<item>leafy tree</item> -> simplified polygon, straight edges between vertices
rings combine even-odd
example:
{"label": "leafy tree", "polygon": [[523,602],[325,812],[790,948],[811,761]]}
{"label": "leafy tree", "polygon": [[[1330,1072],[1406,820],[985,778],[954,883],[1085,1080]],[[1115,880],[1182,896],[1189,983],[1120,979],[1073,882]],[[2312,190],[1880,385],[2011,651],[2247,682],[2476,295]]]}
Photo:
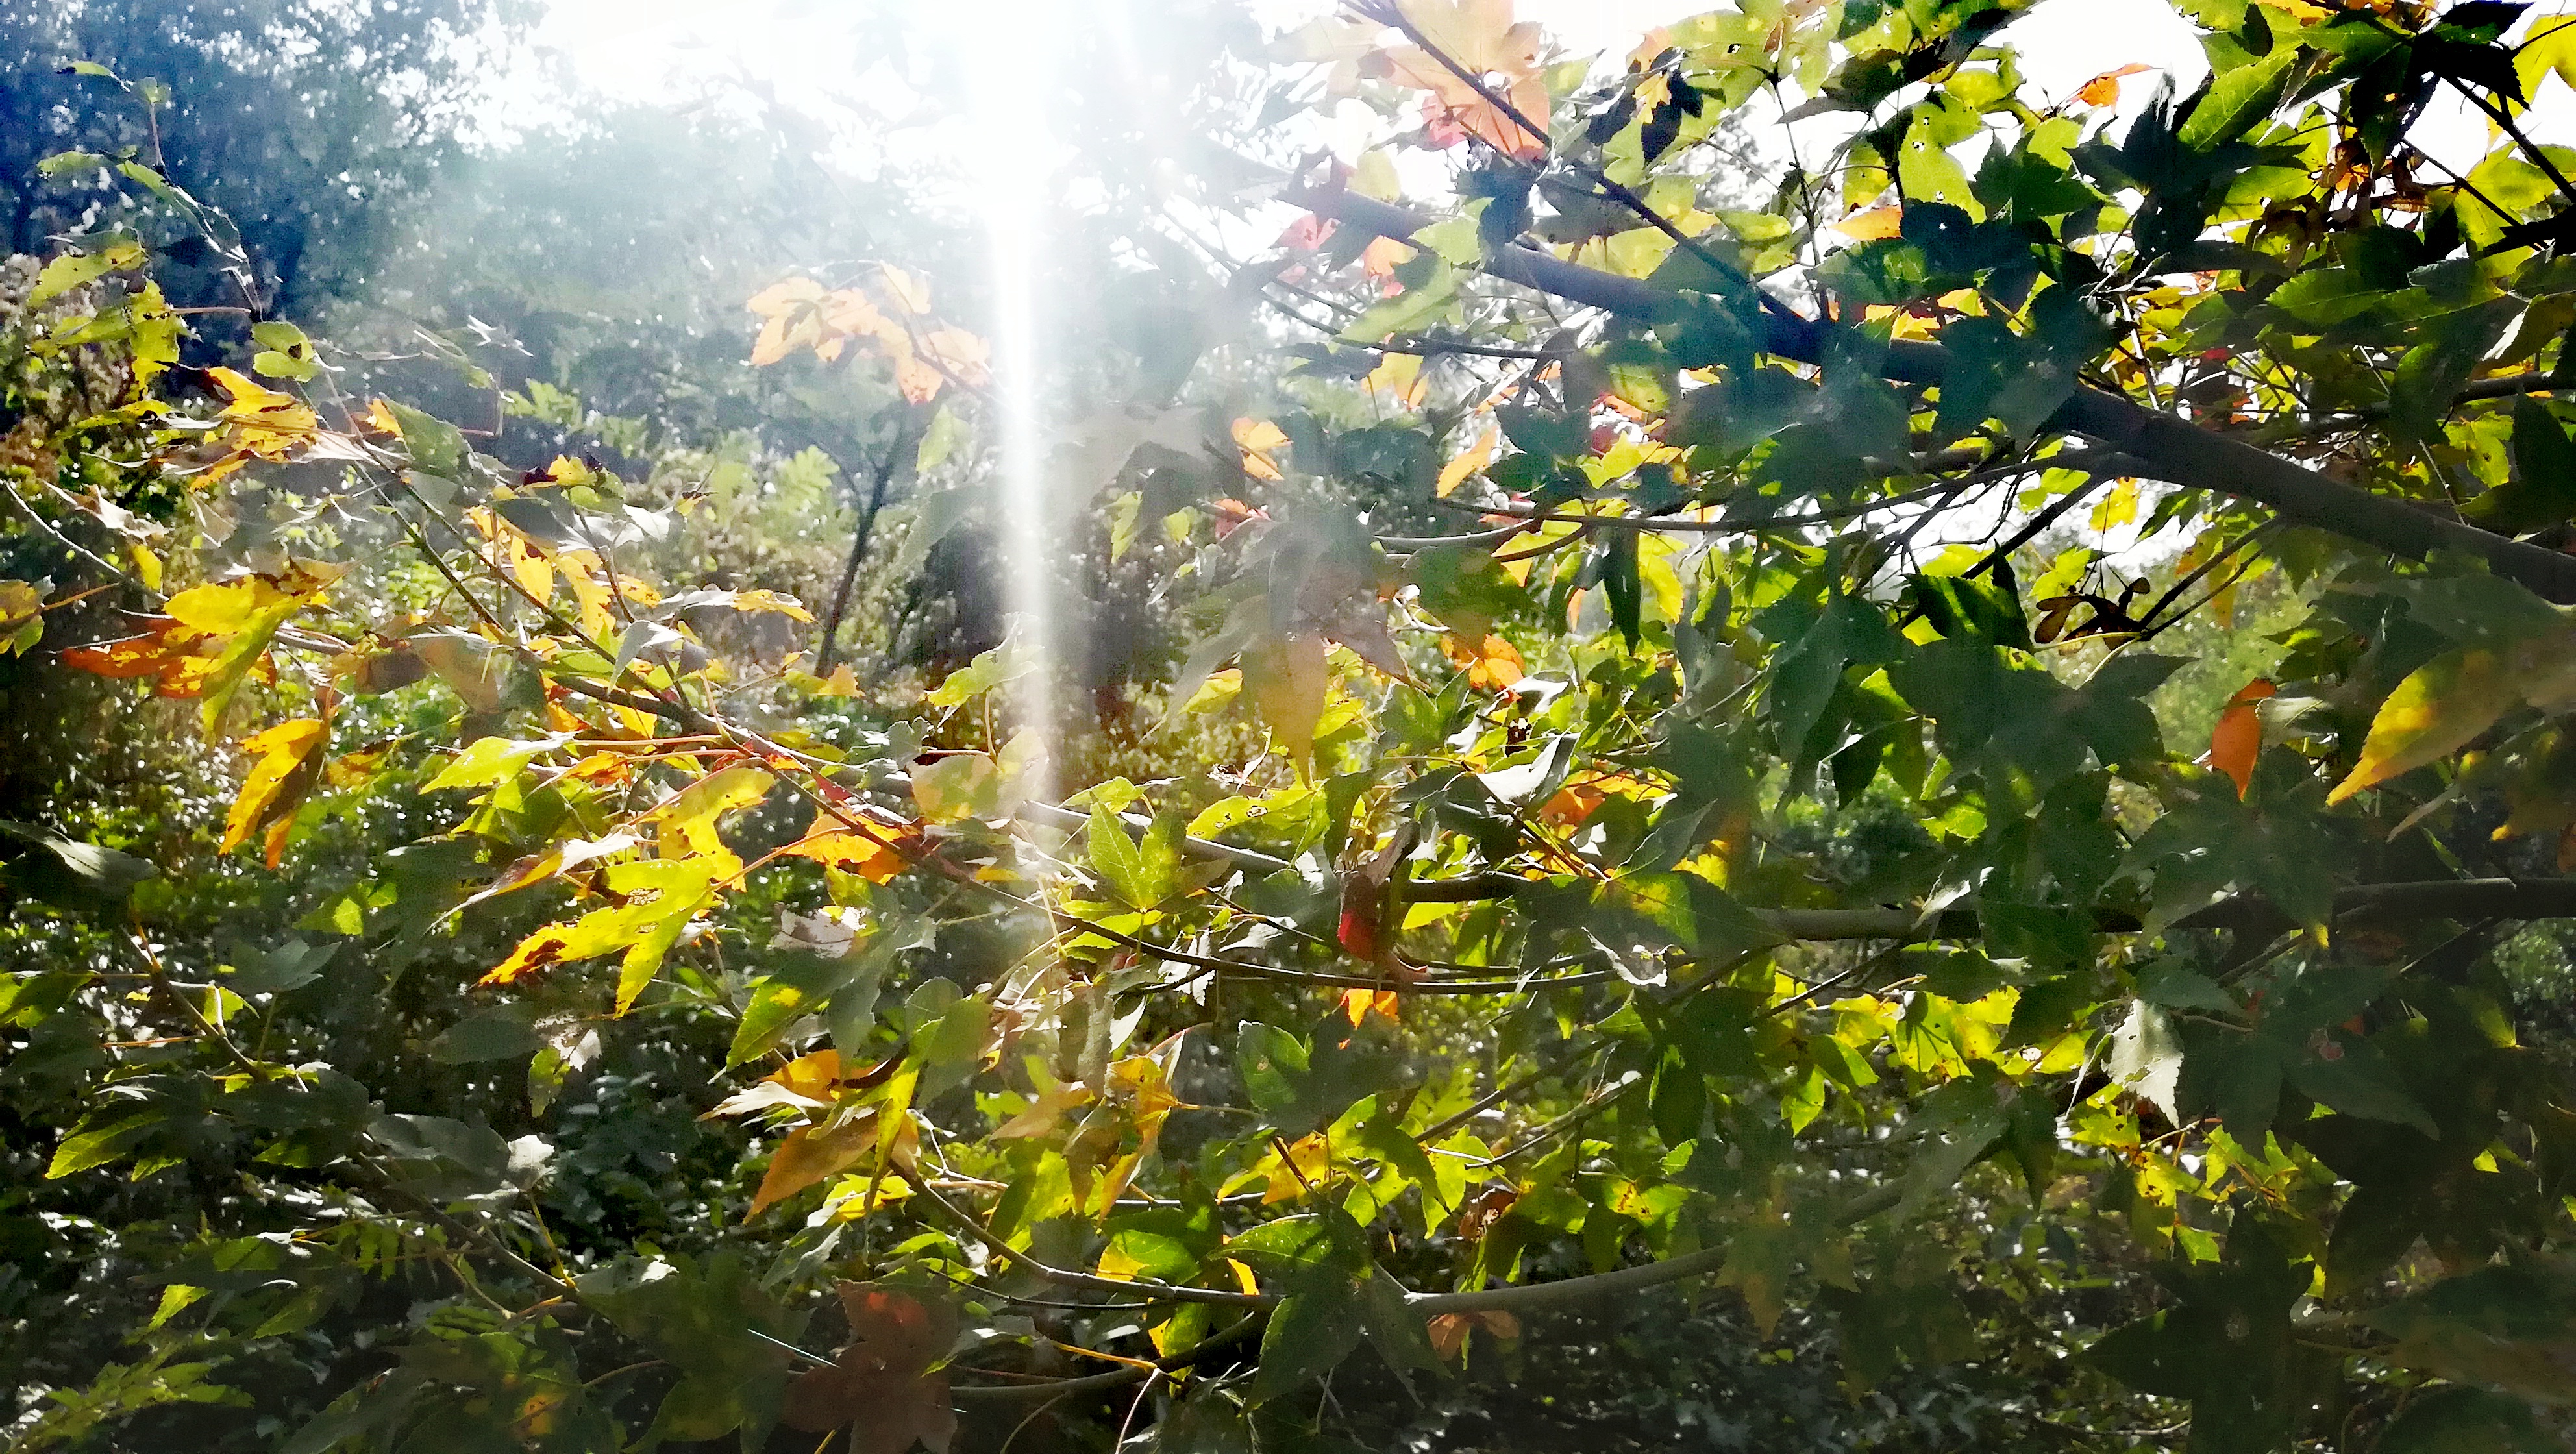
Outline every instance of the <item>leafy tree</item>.
{"label": "leafy tree", "polygon": [[461,158],[460,133],[481,94],[495,39],[526,23],[525,8],[502,0],[255,0],[215,7],[83,0],[65,5],[14,7],[0,22],[0,188],[7,195],[10,252],[43,254],[49,239],[91,222],[101,164],[137,157],[226,212],[248,242],[247,266],[233,279],[186,228],[147,240],[175,246],[164,287],[192,302],[300,316],[323,297],[357,291],[395,233],[395,213]]}
{"label": "leafy tree", "polygon": [[[110,1360],[37,1359],[22,1446],[586,1450],[698,1442],[858,1448],[1494,1446],[1638,1446],[1696,1422],[1749,1442],[2547,1449],[2566,1439],[2576,1319],[2568,1220],[2576,1131],[2557,921],[2573,916],[2576,452],[2563,411],[2576,153],[2529,132],[2530,100],[2576,73],[2576,25],[2511,6],[2193,0],[2213,77],[2113,125],[2116,73],[2051,106],[2021,85],[2002,0],[1758,0],[1659,31],[1617,69],[1561,60],[1497,4],[1375,0],[1282,39],[1274,156],[1202,162],[1198,202],[1239,204],[1247,177],[1305,212],[1263,256],[1150,280],[1162,338],[1054,466],[1107,568],[1148,570],[1194,631],[1118,777],[1042,700],[1060,668],[1013,635],[917,694],[734,643],[740,618],[812,619],[782,594],[702,583],[705,502],[574,456],[513,470],[433,412],[336,389],[331,347],[276,324],[196,402],[168,390],[173,319],[130,244],[62,254],[33,291],[96,290],[28,348],[117,382],[111,459],[189,482],[156,612],[59,662],[174,699],[241,763],[214,868],[163,874],[130,823],[9,823],[13,944],[45,947],[8,985],[11,1241],[56,1269],[20,1308],[80,1299],[131,1341]],[[897,261],[783,277],[755,294],[757,367],[846,367],[988,439],[1010,431],[983,336],[929,267]],[[1844,113],[1850,139],[1746,210],[1718,152],[1759,118]],[[2408,139],[2442,90],[2496,122],[2494,153],[2453,178]],[[984,498],[974,476],[923,494],[886,569],[910,573]],[[1348,165],[1306,162],[1307,107],[1354,101],[1384,124]],[[6,649],[50,651],[56,584],[8,582]],[[1640,1351],[1706,1327],[1727,1354],[1678,1365]],[[2163,560],[2100,547],[2131,527],[2182,543]],[[1603,1365],[1664,1383],[1638,1419]],[[2182,697],[2180,645],[2231,665]],[[1587,1368],[1548,1403],[1511,1370]]]}

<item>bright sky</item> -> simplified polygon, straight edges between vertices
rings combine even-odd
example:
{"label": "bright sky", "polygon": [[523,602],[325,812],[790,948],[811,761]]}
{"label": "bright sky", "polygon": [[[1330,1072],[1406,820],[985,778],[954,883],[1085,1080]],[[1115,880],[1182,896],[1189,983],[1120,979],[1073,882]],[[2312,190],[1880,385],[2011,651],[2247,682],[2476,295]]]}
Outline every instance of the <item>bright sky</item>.
{"label": "bright sky", "polygon": [[[578,78],[604,94],[632,100],[684,93],[706,78],[735,75],[776,88],[781,98],[827,113],[856,104],[876,127],[901,116],[908,100],[867,52],[869,42],[829,0],[734,0],[713,7],[696,0],[553,0],[535,40],[560,53]],[[2134,62],[2169,71],[2186,92],[2206,73],[2196,38],[2166,0],[2045,0],[2008,32],[2032,81],[2054,98],[2063,96],[2094,76]],[[1569,52],[1625,52],[1648,28],[1709,9],[1709,0],[1520,0],[1520,18],[1538,20]],[[1151,16],[1149,0],[964,0],[924,12],[954,16],[959,48],[973,50],[997,27],[1016,31],[1036,16],[1058,24],[1087,10]],[[2440,161],[2467,166],[2484,153],[2487,128],[2448,95],[2429,115],[2420,137]],[[2576,141],[2576,95],[2551,82],[2532,129],[2551,140]],[[1318,0],[1254,0],[1262,18],[1282,26],[1323,7]],[[2154,89],[2153,77],[2137,77],[2124,89],[2126,107],[2140,105]],[[2536,6],[2543,13],[2567,13],[2576,0]]]}

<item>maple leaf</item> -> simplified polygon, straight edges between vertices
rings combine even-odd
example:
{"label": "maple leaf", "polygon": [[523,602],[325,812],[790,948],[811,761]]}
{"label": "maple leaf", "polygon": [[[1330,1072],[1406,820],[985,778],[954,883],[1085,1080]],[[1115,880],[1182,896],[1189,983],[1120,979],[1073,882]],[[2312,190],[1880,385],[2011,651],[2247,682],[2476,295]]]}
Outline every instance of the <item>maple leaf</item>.
{"label": "maple leaf", "polygon": [[1246,692],[1288,756],[1301,765],[1311,757],[1315,727],[1321,716],[1328,683],[1325,639],[1318,634],[1299,634],[1270,640],[1243,653],[1241,660]]}
{"label": "maple leaf", "polygon": [[[1431,140],[1444,147],[1474,135],[1513,158],[1533,162],[1547,156],[1550,97],[1540,64],[1544,36],[1536,22],[1513,23],[1511,0],[1409,0],[1401,11],[1432,49],[1408,45],[1393,48],[1383,54],[1390,81],[1426,92],[1424,117]],[[1533,134],[1444,62],[1444,58],[1469,74],[1540,130]]]}
{"label": "maple leaf", "polygon": [[231,400],[215,419],[219,427],[207,440],[209,447],[222,447],[226,452],[197,476],[196,484],[206,486],[243,467],[252,460],[285,461],[299,448],[311,444],[319,433],[319,421],[314,411],[289,395],[269,389],[233,369],[219,367],[208,370],[208,375]]}
{"label": "maple leaf", "polygon": [[2270,680],[2258,677],[2234,694],[2224,706],[2213,729],[2207,762],[2235,782],[2241,799],[2249,789],[2251,776],[2263,740],[2258,708],[2259,701],[2277,695],[2277,688]]}
{"label": "maple leaf", "polygon": [[222,640],[165,616],[143,618],[153,629],[139,635],[63,650],[60,659],[65,665],[100,676],[119,679],[154,678],[156,695],[174,698],[198,697],[215,664]]}
{"label": "maple leaf", "polygon": [[936,1454],[944,1454],[956,1430],[946,1373],[933,1368],[945,1358],[958,1333],[958,1315],[942,1300],[908,1289],[844,1281],[839,1290],[852,1338],[838,1353],[834,1366],[809,1371],[789,1385],[781,1415],[789,1426],[812,1434],[848,1428],[848,1454],[905,1454],[917,1440]]}
{"label": "maple leaf", "polygon": [[1518,682],[1525,674],[1524,660],[1516,648],[1503,638],[1489,634],[1473,642],[1452,633],[1442,638],[1442,649],[1452,662],[1468,670],[1470,685],[1486,692],[1506,690]]}
{"label": "maple leaf", "polygon": [[1436,481],[1435,495],[1445,498],[1467,479],[1479,473],[1491,462],[1500,440],[1499,428],[1489,422],[1475,439],[1444,465]]}
{"label": "maple leaf", "polygon": [[1902,208],[1896,204],[1855,212],[1829,225],[1832,230],[1857,241],[1883,240],[1900,236],[1902,222]]}
{"label": "maple leaf", "polygon": [[263,844],[266,866],[277,868],[296,810],[318,781],[321,765],[315,754],[328,739],[328,727],[319,719],[299,719],[276,725],[244,740],[242,747],[258,757],[228,813],[219,852],[228,853],[262,828],[267,830]]}
{"label": "maple leaf", "polygon": [[895,845],[914,833],[912,825],[886,825],[871,819],[872,832],[862,832],[840,818],[820,811],[802,839],[776,850],[782,855],[809,859],[829,869],[877,884],[887,883],[911,865]]}
{"label": "maple leaf", "polygon": [[1241,467],[1247,476],[1266,481],[1279,481],[1283,476],[1273,457],[1273,452],[1289,443],[1288,437],[1274,422],[1241,418],[1234,421],[1231,427],[1232,437],[1239,449]]}

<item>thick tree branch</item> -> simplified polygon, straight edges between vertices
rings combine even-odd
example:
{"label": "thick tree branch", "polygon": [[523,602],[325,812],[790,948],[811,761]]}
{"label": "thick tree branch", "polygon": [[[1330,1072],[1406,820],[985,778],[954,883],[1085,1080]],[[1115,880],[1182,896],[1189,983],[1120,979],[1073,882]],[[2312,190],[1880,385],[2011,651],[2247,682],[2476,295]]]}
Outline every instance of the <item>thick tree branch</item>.
{"label": "thick tree branch", "polygon": [[[2252,501],[2298,524],[2325,530],[2378,549],[2415,559],[2441,549],[2467,551],[2486,560],[2494,571],[2555,602],[2576,604],[2576,558],[2438,516],[2403,500],[2352,488],[2236,438],[2221,435],[2088,385],[2079,385],[2045,427],[2082,435],[2138,459],[2143,476]],[[1485,267],[1492,275],[1580,304],[1638,320],[1663,322],[1698,305],[1689,297],[1637,280],[1581,266],[1529,248],[1514,246],[1489,251]],[[1351,227],[1404,240],[1430,223],[1430,218],[1345,191],[1300,186],[1283,199]],[[1813,364],[1822,360],[1825,326],[1767,311],[1760,316],[1764,349],[1783,357]],[[1899,341],[1887,352],[1884,373],[1900,384],[1938,384],[1948,369],[1949,352],[1938,344]]]}

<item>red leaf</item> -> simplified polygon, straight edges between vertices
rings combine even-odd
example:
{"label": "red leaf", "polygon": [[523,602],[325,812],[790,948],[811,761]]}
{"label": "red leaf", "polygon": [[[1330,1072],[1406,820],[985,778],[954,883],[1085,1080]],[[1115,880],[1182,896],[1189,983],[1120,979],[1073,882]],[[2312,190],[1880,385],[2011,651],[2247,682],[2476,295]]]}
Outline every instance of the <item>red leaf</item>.
{"label": "red leaf", "polygon": [[848,1454],[906,1454],[917,1440],[937,1454],[944,1454],[956,1430],[946,1374],[929,1370],[947,1354],[958,1329],[954,1310],[905,1290],[844,1281],[839,1290],[853,1335],[832,1367],[808,1371],[788,1387],[781,1416],[790,1427],[816,1433],[848,1427]]}

